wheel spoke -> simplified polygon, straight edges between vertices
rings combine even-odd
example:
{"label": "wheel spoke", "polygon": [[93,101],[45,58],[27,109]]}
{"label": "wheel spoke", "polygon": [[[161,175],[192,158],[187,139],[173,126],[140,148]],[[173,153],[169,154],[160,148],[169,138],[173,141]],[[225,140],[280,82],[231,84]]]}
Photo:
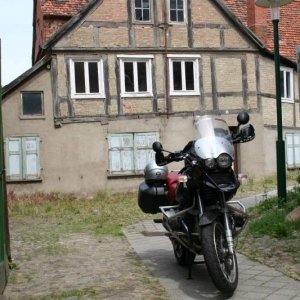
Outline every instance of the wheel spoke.
{"label": "wheel spoke", "polygon": [[222,271],[224,276],[228,281],[232,282],[234,281],[236,276],[236,272],[235,259],[232,257],[226,257],[228,254],[227,243],[224,235],[224,231],[223,226],[222,228],[220,224],[216,224],[214,232],[214,234],[216,253],[219,261],[220,267]]}

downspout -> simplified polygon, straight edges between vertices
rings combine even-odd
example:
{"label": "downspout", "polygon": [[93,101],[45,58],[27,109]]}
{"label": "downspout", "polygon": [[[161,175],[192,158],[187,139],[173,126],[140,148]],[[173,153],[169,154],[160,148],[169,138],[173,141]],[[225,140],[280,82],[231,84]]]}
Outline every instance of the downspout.
{"label": "downspout", "polygon": [[[297,58],[297,67],[298,83],[298,89],[299,105],[299,112],[300,110],[300,46],[299,44],[296,48]],[[296,127],[296,124],[295,125]]]}
{"label": "downspout", "polygon": [[167,119],[169,118],[169,114],[171,109],[170,105],[169,90],[169,81],[168,62],[168,33],[169,25],[167,21],[167,0],[164,0],[164,20],[162,26],[163,24],[164,36],[164,54],[165,82],[165,89],[166,105],[166,109]]}

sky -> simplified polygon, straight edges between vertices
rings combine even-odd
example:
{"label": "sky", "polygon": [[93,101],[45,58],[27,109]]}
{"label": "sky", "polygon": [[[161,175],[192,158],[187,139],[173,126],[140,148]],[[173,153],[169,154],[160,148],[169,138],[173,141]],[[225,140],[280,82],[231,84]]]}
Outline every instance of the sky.
{"label": "sky", "polygon": [[32,30],[33,0],[0,0],[0,28],[1,50],[2,87],[9,83],[31,67],[32,39],[33,32]]}

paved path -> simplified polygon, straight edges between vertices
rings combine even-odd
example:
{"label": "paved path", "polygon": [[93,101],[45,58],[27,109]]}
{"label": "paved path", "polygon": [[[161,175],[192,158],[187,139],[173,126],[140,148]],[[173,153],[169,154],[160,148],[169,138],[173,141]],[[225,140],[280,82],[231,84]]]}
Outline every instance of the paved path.
{"label": "paved path", "polygon": [[[180,266],[176,263],[171,244],[168,238],[163,235],[165,231],[161,224],[156,224],[151,221],[145,221],[145,222],[125,228],[125,234],[129,242],[151,272],[160,282],[165,288],[171,299],[180,300],[196,299],[201,300],[207,299],[220,300],[225,298],[218,291],[213,284],[207,272],[205,265],[202,264],[193,266],[193,280],[187,280],[187,269]],[[300,300],[300,282],[292,279],[273,269],[256,262],[251,261],[242,255],[238,255],[239,275],[239,283],[234,295],[229,299],[243,300],[256,299],[279,300]],[[244,199],[241,201],[248,207],[262,200],[264,196],[257,196]],[[203,259],[200,255],[197,260]]]}

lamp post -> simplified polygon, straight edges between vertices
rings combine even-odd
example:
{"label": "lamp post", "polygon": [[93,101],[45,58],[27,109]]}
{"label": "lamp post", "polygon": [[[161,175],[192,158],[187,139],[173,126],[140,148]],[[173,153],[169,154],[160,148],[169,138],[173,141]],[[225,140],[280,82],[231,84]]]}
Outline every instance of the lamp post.
{"label": "lamp post", "polygon": [[267,8],[269,7],[271,10],[271,16],[273,25],[274,41],[274,55],[275,67],[276,89],[276,95],[277,117],[277,123],[278,139],[276,143],[277,165],[277,186],[278,196],[279,202],[278,201],[279,208],[286,200],[286,176],[285,153],[285,146],[283,138],[282,129],[282,109],[281,96],[280,65],[279,44],[279,40],[278,27],[280,16],[280,7],[289,3],[294,0],[256,0],[256,5],[260,7]]}

